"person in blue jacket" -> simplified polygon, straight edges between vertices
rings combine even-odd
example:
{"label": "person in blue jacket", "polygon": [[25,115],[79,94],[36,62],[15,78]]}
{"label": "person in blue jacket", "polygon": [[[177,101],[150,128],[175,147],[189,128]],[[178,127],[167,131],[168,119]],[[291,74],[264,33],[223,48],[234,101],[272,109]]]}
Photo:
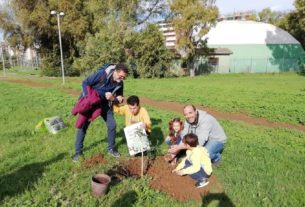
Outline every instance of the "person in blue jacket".
{"label": "person in blue jacket", "polygon": [[[101,99],[101,103],[100,103],[102,111],[101,116],[106,123],[107,127],[108,143],[108,150],[109,154],[115,157],[119,157],[120,155],[115,146],[116,126],[116,122],[113,115],[112,104],[117,104],[123,102],[123,91],[124,87],[123,82],[128,74],[128,68],[123,64],[105,64],[96,72],[86,78],[82,83],[82,96],[87,96],[87,86],[91,87],[98,92]],[[90,124],[89,120],[85,122],[81,128],[77,129],[75,145],[75,153],[73,157],[72,156],[73,161],[78,161],[81,156],[83,156],[83,144],[87,130]]]}

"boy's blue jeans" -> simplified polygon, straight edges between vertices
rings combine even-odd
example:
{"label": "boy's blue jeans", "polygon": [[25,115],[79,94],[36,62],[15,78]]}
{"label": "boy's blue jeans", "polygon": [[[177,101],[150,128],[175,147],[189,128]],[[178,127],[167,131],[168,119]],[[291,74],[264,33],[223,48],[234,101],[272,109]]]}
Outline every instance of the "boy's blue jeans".
{"label": "boy's blue jeans", "polygon": [[209,154],[210,158],[212,162],[216,162],[220,160],[221,158],[221,153],[224,147],[224,143],[212,140],[209,140],[204,146],[207,150]]}
{"label": "boy's blue jeans", "polygon": [[[203,179],[208,177],[208,176],[205,172],[202,167],[201,167],[199,171],[193,174],[188,175],[190,176],[194,179],[198,181],[201,181]],[[183,169],[184,169],[191,166],[192,165],[190,161],[188,160],[186,160],[185,163],[185,165]]]}
{"label": "boy's blue jeans", "polygon": [[[113,115],[113,111],[109,109],[109,110],[106,111],[103,109],[101,116],[106,123],[107,127],[108,137],[108,150],[113,149],[115,148],[115,144],[116,128],[116,123]],[[77,130],[75,145],[75,154],[82,154],[83,150],[83,143],[85,138],[86,132],[90,124],[89,120],[88,122],[87,120],[81,128]]]}

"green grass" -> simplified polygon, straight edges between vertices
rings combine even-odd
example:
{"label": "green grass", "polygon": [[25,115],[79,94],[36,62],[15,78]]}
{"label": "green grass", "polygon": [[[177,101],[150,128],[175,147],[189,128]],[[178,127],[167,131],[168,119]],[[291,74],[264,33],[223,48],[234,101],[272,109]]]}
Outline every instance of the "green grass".
{"label": "green grass", "polygon": [[[264,118],[274,122],[281,122],[295,124],[305,124],[305,77],[292,73],[281,73],[277,74],[213,74],[206,76],[199,76],[192,78],[188,77],[180,78],[158,79],[127,79],[125,82],[125,94],[130,95],[134,94],[147,97],[156,100],[162,100],[179,102],[184,104],[189,103],[199,106],[204,106],[213,108],[220,111],[233,112],[239,112],[249,114],[250,116]],[[80,78],[67,78],[65,87],[73,89],[80,90],[80,84],[84,77]],[[46,82],[52,84],[56,87],[61,87],[61,78],[44,78],[39,77],[30,79],[39,82]]]}
{"label": "green grass", "polygon": [[[0,200],[0,205],[7,206],[163,206],[198,206],[195,202],[181,203],[162,193],[149,188],[149,178],[135,180],[127,179],[122,182],[111,185],[109,193],[105,197],[98,199],[91,197],[90,179],[95,173],[105,171],[117,163],[116,159],[106,156],[108,163],[87,169],[73,163],[70,158],[73,153],[75,134],[74,124],[75,118],[69,114],[76,98],[63,93],[56,88],[34,88],[0,81]],[[226,120],[220,120],[229,138],[220,167],[214,169],[214,173],[225,188],[225,194],[211,194],[204,200],[202,205],[215,206],[268,206],[304,206],[305,160],[305,133],[293,130],[264,128]],[[102,121],[97,120],[93,123],[88,132],[85,142],[85,154],[87,158],[98,153],[106,154],[107,139],[105,126]],[[164,152],[167,148],[162,141],[167,132],[167,123],[172,117],[181,115],[149,107],[147,107],[154,125],[152,138],[153,142],[158,148],[159,153]],[[60,115],[69,127],[65,130],[56,135],[45,133],[34,133],[34,127],[43,118],[56,115]],[[122,137],[123,117],[117,115],[117,143],[119,151],[123,154],[123,159],[129,156],[125,142]],[[127,82],[126,87],[129,91],[131,82]]]}
{"label": "green grass", "polygon": [[13,74],[12,73],[16,75],[40,75],[40,69],[32,67],[15,67],[8,69],[5,71],[9,74]]}
{"label": "green grass", "polygon": [[214,74],[206,76],[200,76],[192,78],[177,78],[156,80],[152,79],[140,80],[126,80],[126,93],[131,94],[135,94],[148,97],[152,99],[172,101],[183,103],[191,103],[198,105],[211,107],[222,111],[246,113],[254,117],[263,117],[275,122],[284,122],[296,124],[305,124],[305,77],[290,73],[285,73],[281,74]]}
{"label": "green grass", "polygon": [[[74,206],[94,206],[98,205],[107,206],[125,206],[129,203],[138,206],[148,206],[153,202],[160,206],[166,206],[168,203],[174,206],[184,206],[164,194],[148,188],[149,177],[139,180],[128,179],[121,183],[111,186],[111,190],[107,196],[101,199],[96,199],[91,196],[90,181],[91,176],[98,172],[102,172],[110,168],[118,162],[114,158],[106,156],[109,164],[103,165],[99,165],[90,169],[85,169],[71,162],[71,157],[73,153],[75,132],[74,125],[75,118],[70,115],[70,110],[73,105],[76,98],[59,92],[54,89],[29,88],[0,82],[0,104],[5,107],[1,107],[0,130],[0,153],[0,171],[1,175],[0,180],[0,204],[7,206],[59,206],[63,205]],[[105,127],[103,123],[96,120],[90,128],[85,143],[85,150],[87,158],[98,153],[107,154],[106,148],[107,144]],[[56,135],[44,133],[33,133],[35,125],[43,118],[60,114],[70,128]],[[118,137],[117,142],[120,152],[127,156],[127,147],[118,128]],[[123,127],[123,118],[118,116],[118,124]],[[154,133],[159,136],[160,130],[156,126]],[[160,121],[152,119],[156,124]],[[194,205],[194,202],[190,202],[189,205]]]}

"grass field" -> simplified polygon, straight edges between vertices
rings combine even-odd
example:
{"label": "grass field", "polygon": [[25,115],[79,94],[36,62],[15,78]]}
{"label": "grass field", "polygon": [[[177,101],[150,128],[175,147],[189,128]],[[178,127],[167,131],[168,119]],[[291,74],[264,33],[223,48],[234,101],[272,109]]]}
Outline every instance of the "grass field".
{"label": "grass field", "polygon": [[208,76],[203,76],[192,78],[167,79],[157,80],[130,80],[127,85],[126,89],[127,93],[132,93],[158,100],[168,100],[183,103],[192,103],[196,105],[208,106],[217,109],[221,111],[238,112],[246,113],[255,117],[263,117],[275,122],[284,122],[296,124],[305,124],[305,77],[297,75],[293,73],[289,74],[229,74],[223,75],[219,74],[215,74]]}
{"label": "grass field", "polygon": [[[32,88],[28,86],[0,81],[0,205],[7,206],[184,206],[233,206],[305,206],[305,180],[305,133],[294,130],[264,128],[227,120],[220,120],[229,138],[220,167],[214,169],[214,173],[222,184],[226,193],[220,197],[211,197],[200,204],[190,201],[186,203],[179,202],[168,196],[149,187],[149,182],[151,178],[147,176],[143,179],[127,179],[110,187],[109,193],[104,198],[96,199],[91,196],[90,179],[93,174],[109,169],[119,161],[106,155],[107,164],[85,169],[71,162],[73,151],[75,133],[74,124],[75,118],[69,114],[76,98],[60,91],[56,84],[61,79],[39,80],[39,82],[55,83],[52,88]],[[246,110],[251,114],[260,107],[255,106],[264,103],[259,97],[270,93],[270,112],[265,116],[273,120],[277,116],[276,107],[271,101],[281,100],[278,111],[281,115],[282,119],[276,121],[298,123],[297,119],[304,119],[304,104],[299,98],[304,96],[305,88],[300,83],[305,79],[292,74],[286,75],[252,75],[245,75],[198,77],[188,82],[189,78],[156,80],[129,80],[125,83],[127,94],[137,94],[157,99],[172,100],[183,102],[192,100],[195,104],[200,103],[222,109],[232,111]],[[89,129],[85,143],[85,154],[87,158],[98,153],[106,154],[106,129],[102,121],[95,121]],[[157,146],[161,155],[167,147],[161,143],[167,132],[167,123],[172,117],[181,115],[147,106],[154,124],[153,141]],[[43,118],[60,114],[69,127],[57,135],[53,135],[46,133],[34,133],[34,127]],[[118,116],[117,142],[119,151],[123,154],[123,159],[128,156],[127,148],[122,136],[123,118]],[[200,96],[192,96],[183,90],[178,95],[178,88],[183,86],[199,92],[201,83],[203,89]],[[79,84],[71,81],[66,87],[73,88],[79,88]],[[289,110],[289,105],[295,113],[285,116],[284,110]],[[243,108],[239,105],[234,109],[234,101],[245,104]],[[175,87],[171,87],[173,92],[169,94],[170,86],[176,83]],[[257,98],[257,103],[252,102],[252,96]],[[284,80],[286,86],[280,86]],[[258,116],[266,115],[262,111]],[[224,105],[217,102],[226,101]],[[229,199],[230,203],[222,202]],[[207,93],[210,89],[214,93]],[[282,106],[287,105],[287,109]]]}
{"label": "grass field", "polygon": [[[214,74],[206,76],[200,76],[193,78],[186,77],[184,78],[174,78],[157,80],[151,79],[140,80],[138,79],[127,79],[125,86],[125,93],[129,95],[136,94],[140,96],[144,96],[156,100],[164,100],[173,101],[181,103],[192,103],[199,106],[206,106],[220,111],[233,112],[239,112],[247,114],[251,116],[265,118],[273,122],[281,122],[295,124],[301,124],[305,125],[305,76],[301,76],[294,73],[281,73],[277,74]],[[80,83],[83,78],[68,78],[66,82],[66,87],[80,90]],[[54,79],[42,80],[39,77],[36,81],[52,83],[59,86],[61,79]]]}

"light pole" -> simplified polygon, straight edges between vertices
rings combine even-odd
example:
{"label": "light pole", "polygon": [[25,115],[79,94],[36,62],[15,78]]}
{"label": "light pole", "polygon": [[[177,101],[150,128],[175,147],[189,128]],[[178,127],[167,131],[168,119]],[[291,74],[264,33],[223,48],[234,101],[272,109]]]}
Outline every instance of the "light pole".
{"label": "light pole", "polygon": [[52,10],[51,13],[51,15],[56,15],[57,17],[58,32],[59,36],[60,51],[61,59],[61,68],[62,74],[63,86],[65,83],[64,67],[63,59],[62,44],[61,36],[60,21],[60,16],[64,16],[65,15],[64,12],[58,12],[54,10]]}

